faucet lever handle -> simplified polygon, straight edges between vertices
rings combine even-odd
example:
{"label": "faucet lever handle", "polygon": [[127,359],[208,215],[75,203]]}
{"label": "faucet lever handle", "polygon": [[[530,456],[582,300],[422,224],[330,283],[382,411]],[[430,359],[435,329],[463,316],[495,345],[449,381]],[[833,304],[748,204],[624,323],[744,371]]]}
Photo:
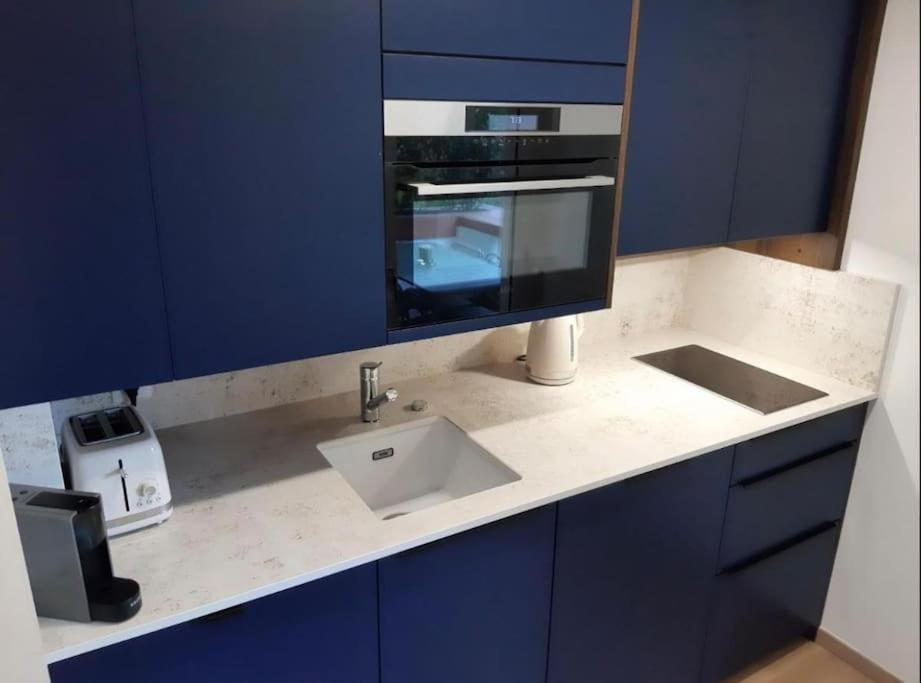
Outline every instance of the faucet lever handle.
{"label": "faucet lever handle", "polygon": [[382,363],[377,361],[368,361],[360,363],[360,373],[362,377],[371,376],[381,367]]}

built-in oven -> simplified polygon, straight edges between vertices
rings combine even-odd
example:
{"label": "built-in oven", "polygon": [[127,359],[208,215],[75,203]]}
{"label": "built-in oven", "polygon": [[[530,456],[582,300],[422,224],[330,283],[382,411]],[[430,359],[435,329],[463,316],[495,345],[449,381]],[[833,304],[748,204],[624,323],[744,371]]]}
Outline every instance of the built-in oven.
{"label": "built-in oven", "polygon": [[430,101],[386,100],[384,109],[385,143],[388,323],[390,341],[532,319],[535,312],[565,314],[604,307],[609,285],[616,172],[622,107],[609,105],[477,103]]}

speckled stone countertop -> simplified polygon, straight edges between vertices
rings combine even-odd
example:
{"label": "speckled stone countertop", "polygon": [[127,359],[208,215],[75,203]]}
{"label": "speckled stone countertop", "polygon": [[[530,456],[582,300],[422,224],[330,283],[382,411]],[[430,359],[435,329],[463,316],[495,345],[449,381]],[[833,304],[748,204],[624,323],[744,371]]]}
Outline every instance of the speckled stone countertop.
{"label": "speckled stone countertop", "polygon": [[[577,381],[565,387],[544,387],[527,382],[520,364],[499,365],[397,383],[400,401],[384,408],[383,427],[434,415],[445,415],[518,474],[522,480],[387,521],[378,518],[316,449],[316,443],[381,427],[359,423],[357,392],[162,430],[159,434],[166,456],[176,511],[167,523],[111,541],[115,574],[139,581],[145,606],[135,618],[120,624],[86,624],[40,619],[46,660],[52,662],[167,627],[411,548],[452,534],[875,398],[873,393],[684,329],[666,331],[614,340],[609,347],[585,354]],[[827,397],[765,416],[636,361],[631,356],[694,342],[827,392]],[[429,411],[419,414],[407,409],[414,398],[427,400]]]}

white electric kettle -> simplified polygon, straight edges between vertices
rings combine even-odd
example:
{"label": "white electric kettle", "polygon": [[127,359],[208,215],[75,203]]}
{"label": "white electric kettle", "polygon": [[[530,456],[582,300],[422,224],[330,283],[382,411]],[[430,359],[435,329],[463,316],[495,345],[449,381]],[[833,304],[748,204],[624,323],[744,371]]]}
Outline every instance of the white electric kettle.
{"label": "white electric kettle", "polygon": [[527,347],[526,366],[529,379],[537,383],[548,385],[564,385],[570,383],[575,379],[578,368],[578,341],[584,330],[583,316],[568,316],[533,322],[530,328]]}

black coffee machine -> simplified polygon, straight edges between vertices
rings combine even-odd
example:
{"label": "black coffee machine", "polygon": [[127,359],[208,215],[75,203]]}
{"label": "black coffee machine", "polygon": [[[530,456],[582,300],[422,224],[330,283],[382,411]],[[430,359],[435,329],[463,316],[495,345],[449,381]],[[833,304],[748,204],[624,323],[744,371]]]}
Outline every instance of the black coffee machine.
{"label": "black coffee machine", "polygon": [[138,612],[141,606],[140,588],[136,581],[113,576],[100,494],[11,484],[10,489],[36,609],[39,616],[85,622],[92,621],[117,622],[127,620]]}

